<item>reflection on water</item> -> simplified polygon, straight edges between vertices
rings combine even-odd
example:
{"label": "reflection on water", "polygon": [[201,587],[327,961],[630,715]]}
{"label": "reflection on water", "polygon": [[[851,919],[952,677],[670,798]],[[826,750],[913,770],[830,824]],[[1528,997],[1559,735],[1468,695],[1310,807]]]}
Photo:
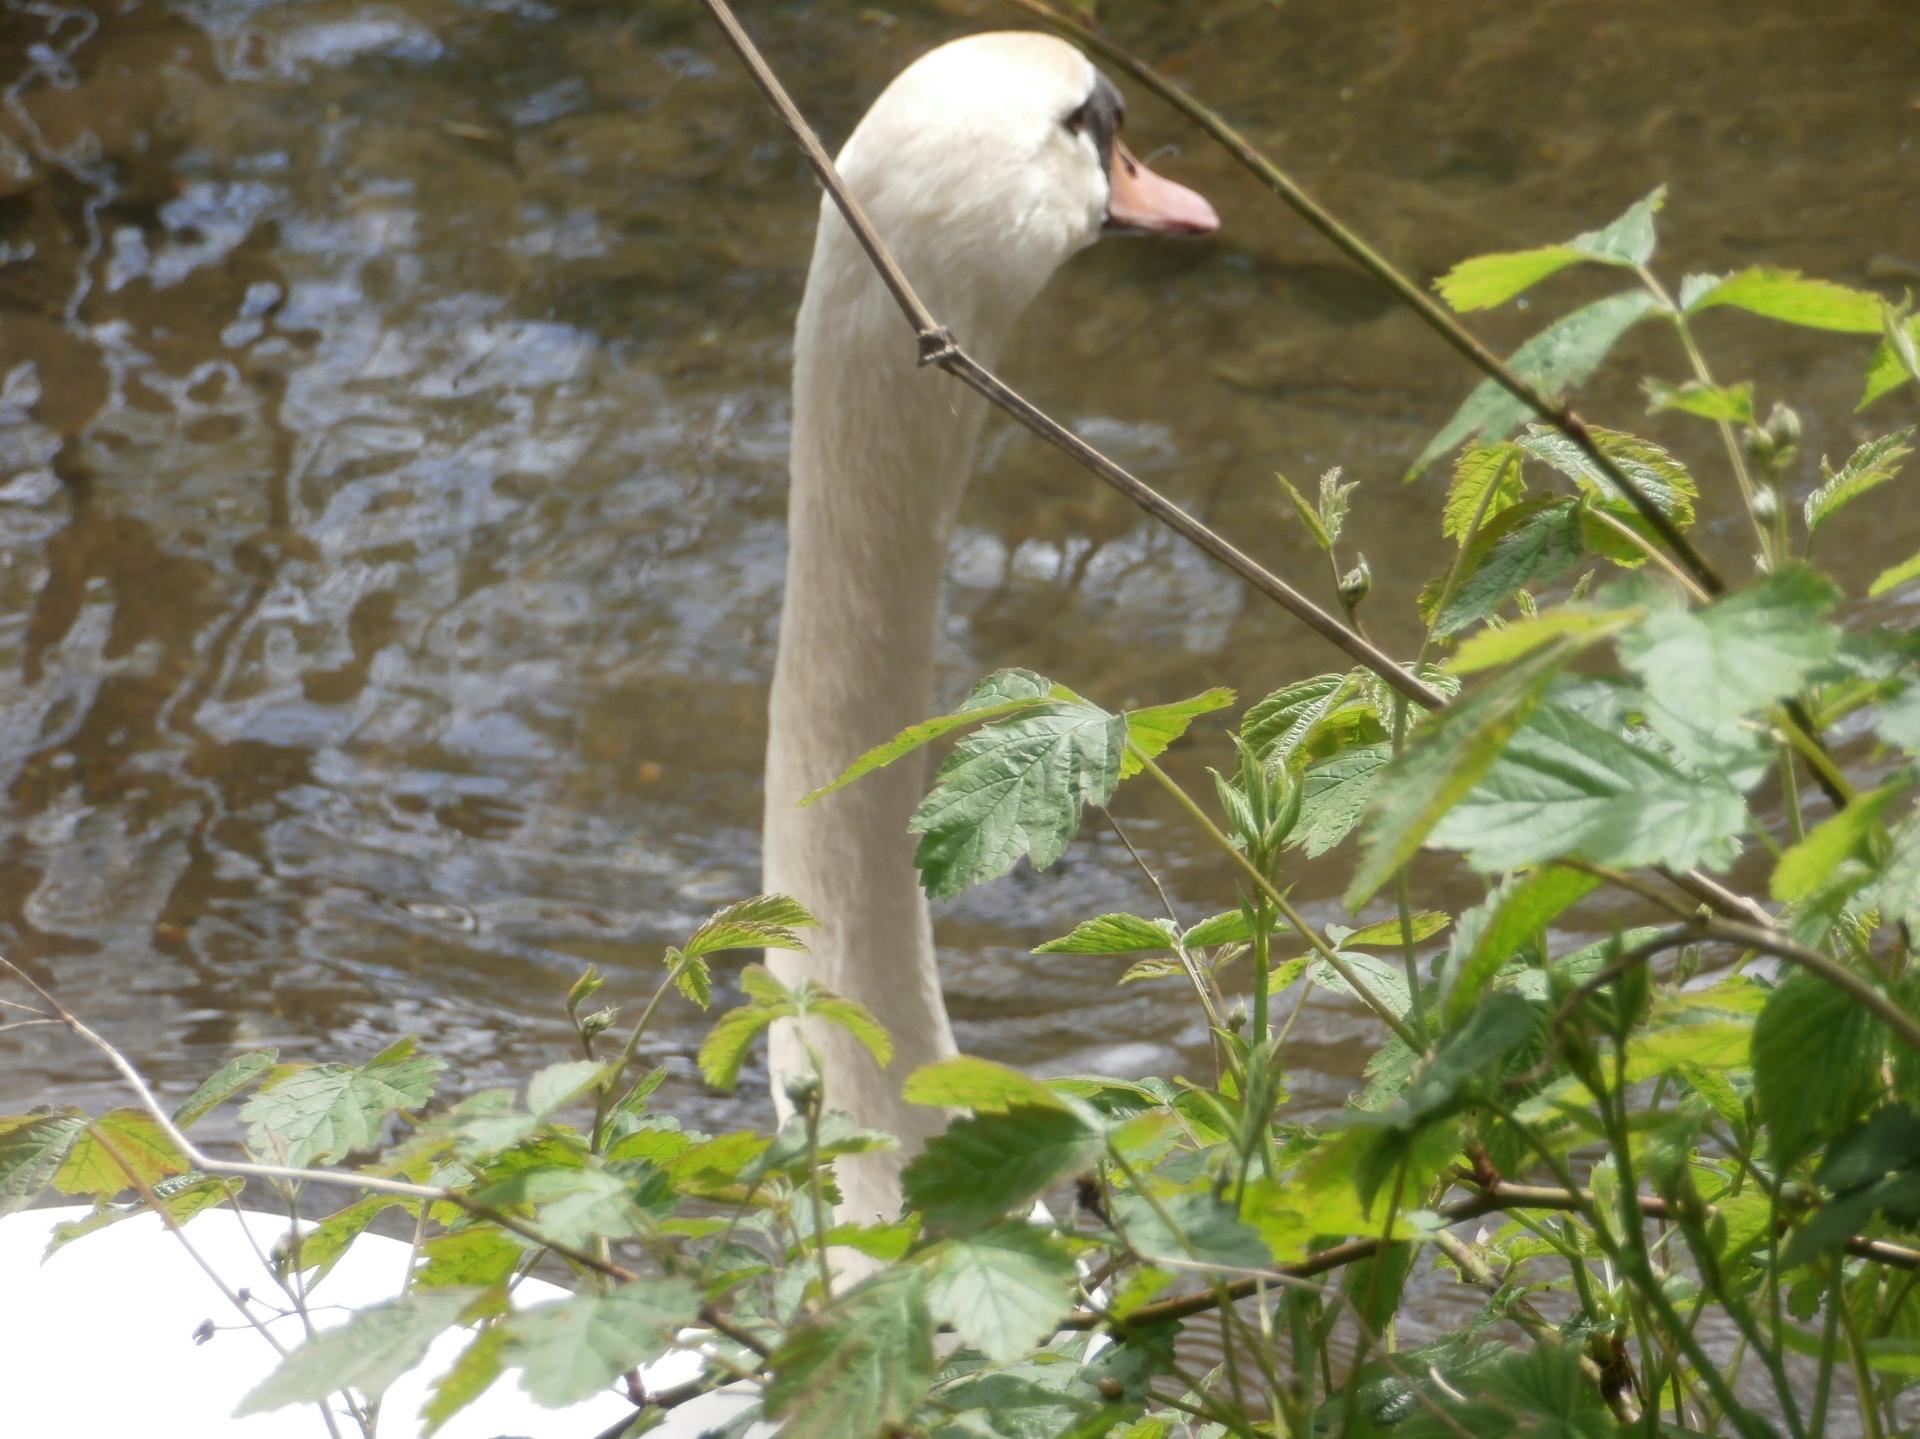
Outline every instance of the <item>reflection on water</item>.
{"label": "reflection on water", "polygon": [[[12,680],[0,697],[0,942],[176,1091],[242,1043],[345,1056],[421,1031],[470,1089],[564,1052],[557,996],[587,961],[638,993],[663,943],[755,884],[762,716],[781,572],[788,336],[816,203],[802,167],[692,6],[444,0],[76,5],[7,0],[0,40],[0,652]],[[1389,3],[1352,13],[1239,1],[1178,21],[1123,9],[1118,28],[1208,93],[1398,259],[1429,274],[1477,248],[1552,240],[1602,221],[1664,179],[1673,253],[1692,266],[1768,259],[1854,282],[1912,274],[1920,225],[1920,84],[1909,0],[1746,7],[1730,33],[1707,7]],[[1268,478],[1343,463],[1365,482],[1354,528],[1378,579],[1370,623],[1388,644],[1409,642],[1410,596],[1431,572],[1436,490],[1392,481],[1469,383],[1432,340],[1167,116],[1136,102],[1137,145],[1217,200],[1228,225],[1217,244],[1101,246],[1054,287],[1007,368],[1036,398],[1288,573],[1321,573]],[[1050,671],[1115,703],[1177,697],[1225,676],[1251,690],[1328,665],[1330,655],[1020,433],[993,430],[953,562],[942,658],[948,688],[1003,663]],[[1153,903],[1114,837],[1095,833],[1047,876],[1018,875],[949,908],[941,938],[963,1048],[1052,1069],[1202,1066],[1205,1034],[1159,993],[1114,990],[1101,963],[1041,967],[1025,950],[1086,914]],[[906,7],[900,19],[837,3],[753,15],[767,46],[830,137],[917,50],[999,13],[965,3]],[[1715,335],[1752,349],[1733,368],[1806,401],[1810,458],[1849,447],[1862,346],[1731,319]],[[44,1029],[0,1035],[0,1104],[112,1102],[105,1067]],[[1133,839],[1195,917],[1226,898],[1225,875],[1147,795],[1122,802]],[[1337,1101],[1365,1023],[1323,1001],[1295,1094]],[[691,1118],[720,1123],[761,1102],[703,1095],[689,1064],[695,1027],[664,1024],[650,1043]],[[1891,562],[1913,538],[1862,529],[1835,540]],[[1590,406],[1634,424],[1641,407],[1625,377]],[[1626,369],[1675,363],[1651,332],[1629,342]],[[1332,868],[1304,870],[1300,893],[1333,909]],[[1486,324],[1505,343],[1539,322],[1523,313]]]}

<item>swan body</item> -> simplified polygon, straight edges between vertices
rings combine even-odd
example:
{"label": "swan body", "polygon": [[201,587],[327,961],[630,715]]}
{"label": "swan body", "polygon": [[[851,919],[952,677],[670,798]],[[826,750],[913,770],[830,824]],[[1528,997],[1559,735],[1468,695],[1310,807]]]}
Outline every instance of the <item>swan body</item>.
{"label": "swan body", "polygon": [[[837,1160],[846,1216],[865,1220],[897,1210],[899,1163],[947,1118],[900,1100],[904,1072],[955,1051],[905,826],[922,788],[922,767],[904,761],[805,811],[799,798],[835,777],[854,756],[931,712],[933,643],[944,558],[985,409],[974,395],[917,369],[915,343],[837,211],[824,204],[796,331],[788,579],[772,691],[766,798],[765,888],[795,894],[823,923],[811,955],[768,957],[789,984],[808,977],[871,1008],[892,1034],[897,1060],[884,1072],[838,1029],[779,1026],[771,1039],[776,1105],[788,1113],[785,1080],[819,1071],[827,1104],[902,1139],[903,1153]],[[1218,223],[1204,199],[1140,167],[1119,142],[1120,97],[1084,56],[1064,42],[1033,34],[985,34],[947,44],[914,63],[889,86],[847,142],[838,166],[929,307],[979,359],[991,364],[1017,316],[1061,264],[1107,229],[1202,234]],[[87,1213],[70,1207],[0,1216],[0,1381],[8,1433],[239,1439],[327,1433],[313,1406],[233,1420],[234,1406],[279,1363],[260,1334],[221,1328],[203,1346],[192,1339],[203,1321],[233,1327],[240,1317],[153,1214],[80,1238],[40,1262],[54,1226]],[[440,1431],[448,1436],[595,1434],[633,1413],[629,1400],[611,1391],[565,1411],[543,1410],[504,1379]],[[284,1215],[220,1210],[197,1218],[186,1234],[228,1286],[264,1298],[280,1292],[260,1259],[288,1227]],[[316,1293],[318,1326],[400,1293],[409,1246],[363,1233]],[[456,1329],[386,1393],[379,1433],[412,1434],[429,1379],[447,1370],[466,1340]],[[734,1416],[750,1396],[721,1391],[675,1409],[653,1434],[686,1439]],[[672,1355],[642,1374],[654,1390],[693,1376],[693,1356]],[[531,1279],[516,1289],[516,1305],[561,1296],[565,1291]],[[297,1317],[271,1324],[289,1349],[300,1340]]]}
{"label": "swan body", "polygon": [[[791,1111],[785,1084],[819,1066],[826,1105],[898,1138],[903,1148],[839,1160],[843,1218],[866,1221],[898,1210],[900,1165],[949,1118],[900,1098],[905,1072],[956,1052],[906,824],[924,788],[924,764],[905,759],[804,810],[798,801],[839,774],[856,755],[931,714],[933,649],[945,556],[986,408],[981,398],[919,368],[915,341],[837,209],[824,199],[795,337],[788,572],[771,696],[764,826],[764,889],[795,895],[822,922],[806,955],[769,953],[769,966],[788,984],[809,977],[871,1009],[892,1036],[896,1059],[884,1072],[853,1038],[829,1024],[782,1022],[769,1040],[774,1096],[783,1118]],[[1058,268],[1107,229],[1203,234],[1218,224],[1205,200],[1141,167],[1119,143],[1120,97],[1081,52],[1056,38],[1001,32],[951,42],[910,65],[875,102],[838,157],[838,169],[930,310],[981,362],[992,365],[1015,320]]]}

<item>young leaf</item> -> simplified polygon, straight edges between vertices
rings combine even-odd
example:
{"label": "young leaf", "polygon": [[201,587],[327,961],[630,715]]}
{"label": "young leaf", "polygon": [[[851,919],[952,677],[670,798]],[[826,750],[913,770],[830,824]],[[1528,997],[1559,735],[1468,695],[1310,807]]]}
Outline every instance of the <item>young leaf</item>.
{"label": "young leaf", "polygon": [[[1693,524],[1698,487],[1687,469],[1663,447],[1623,432],[1593,425],[1588,431],[1597,448],[1617,465],[1638,490],[1681,529]],[[1519,443],[1525,451],[1573,480],[1604,509],[1643,531],[1644,523],[1634,505],[1611,479],[1586,453],[1558,431],[1534,424]]]}
{"label": "young leaf", "polygon": [[1884,570],[1869,585],[1869,597],[1877,597],[1920,576],[1920,551],[1907,560]]}
{"label": "young leaf", "polygon": [[856,1001],[832,994],[809,983],[800,992],[802,1017],[815,1017],[831,1022],[847,1033],[864,1047],[883,1070],[892,1060],[892,1042],[885,1028],[868,1008]]}
{"label": "young leaf", "polygon": [[0,1216],[26,1208],[51,1180],[89,1124],[82,1115],[17,1116],[0,1122]]}
{"label": "young leaf", "polygon": [[644,1279],[625,1283],[607,1293],[583,1293],[520,1311],[501,1323],[508,1333],[507,1359],[523,1369],[521,1385],[538,1403],[552,1408],[577,1403],[614,1383],[623,1374],[660,1357],[673,1345],[677,1332],[695,1319],[699,1296],[685,1280]]}
{"label": "young leaf", "polygon": [[471,1291],[450,1290],[419,1293],[357,1312],[343,1325],[316,1334],[286,1356],[273,1373],[243,1398],[236,1412],[240,1416],[265,1412],[293,1404],[319,1402],[338,1390],[351,1388],[374,1400],[420,1359],[434,1339],[455,1322],[473,1296]]}
{"label": "young leaf", "polygon": [[1032,708],[1054,696],[1057,688],[1046,678],[1022,669],[1000,670],[981,681],[957,710],[909,727],[890,740],[862,754],[835,780],[802,798],[802,806],[809,805],[870,772],[883,767],[953,730]]}
{"label": "young leaf", "polygon": [[905,1427],[933,1378],[934,1358],[924,1275],[916,1268],[879,1274],[792,1330],[770,1361],[775,1376],[764,1393],[767,1417],[781,1420],[782,1439],[843,1439],[852,1435],[875,1435]]}
{"label": "young leaf", "polygon": [[1120,778],[1124,780],[1140,772],[1143,766],[1142,759],[1155,759],[1184,734],[1195,718],[1233,705],[1236,695],[1230,688],[1216,687],[1184,701],[1127,712],[1125,717],[1128,748],[1122,759]]}
{"label": "young leaf", "polygon": [[422,1435],[430,1439],[453,1417],[473,1402],[491,1386],[504,1370],[503,1353],[507,1337],[503,1329],[496,1325],[481,1330],[462,1352],[451,1368],[433,1381],[432,1393],[421,1409]]}
{"label": "young leaf", "polygon": [[798,902],[783,894],[761,895],[723,908],[701,924],[682,948],[682,953],[695,958],[730,949],[780,949],[804,951],[807,945],[792,932],[798,928],[818,927],[818,921]]}
{"label": "young leaf", "polygon": [[[1560,319],[1522,345],[1509,359],[1510,367],[1548,394],[1562,393],[1582,385],[1626,330],[1653,310],[1655,302],[1646,291],[1635,290],[1594,302]],[[1444,427],[1430,441],[1413,464],[1407,478],[1416,478],[1435,460],[1472,436],[1490,440],[1504,438],[1532,412],[1490,378],[1476,387]]]}
{"label": "young leaf", "polygon": [[527,1108],[530,1113],[541,1116],[551,1114],[585,1094],[602,1078],[607,1066],[591,1060],[581,1059],[560,1062],[543,1067],[532,1076],[527,1085]]}
{"label": "young leaf", "polygon": [[240,1113],[249,1124],[248,1143],[255,1151],[296,1167],[326,1162],[376,1144],[384,1118],[393,1111],[418,1108],[427,1102],[444,1061],[415,1053],[417,1041],[410,1036],[360,1066],[322,1064],[299,1070],[251,1097]]}
{"label": "young leaf", "polygon": [[1018,1105],[999,1113],[982,1113],[956,1120],[907,1166],[903,1178],[908,1204],[922,1211],[928,1228],[948,1232],[973,1232],[1030,1203],[1053,1183],[1091,1165],[1104,1149],[1099,1128],[1075,1108]]}
{"label": "young leaf", "polygon": [[1486,986],[1519,948],[1600,883],[1596,877],[1565,868],[1548,867],[1504,889],[1493,912],[1462,964],[1450,975],[1442,1017],[1448,1028],[1460,1023],[1473,1008]]}
{"label": "young leaf", "polygon": [[1296,512],[1306,526],[1315,543],[1325,552],[1331,553],[1334,539],[1328,532],[1316,507],[1282,474],[1276,472],[1275,477]]}
{"label": "young leaf", "polygon": [[1711,386],[1698,381],[1687,381],[1677,386],[1649,378],[1642,385],[1649,398],[1648,413],[1679,412],[1711,420],[1750,426],[1755,421],[1752,384],[1745,382],[1731,386]]}
{"label": "young leaf", "polygon": [[1850,1126],[1876,1091],[1882,1041],[1882,1026],[1852,998],[1812,974],[1795,971],[1769,997],[1752,1031],[1752,1060],[1756,1101],[1771,1134],[1771,1153],[1776,1163],[1784,1166]]}
{"label": "young leaf", "polygon": [[1287,837],[1288,846],[1302,848],[1308,857],[1318,857],[1339,844],[1362,818],[1377,780],[1392,757],[1392,744],[1382,742],[1348,748],[1308,768],[1301,781],[1301,807],[1298,819]]}
{"label": "young leaf", "polygon": [[189,1166],[172,1141],[145,1110],[121,1107],[90,1121],[67,1153],[52,1181],[55,1188],[65,1195],[87,1194],[105,1200],[143,1183],[149,1186],[168,1176],[186,1172]]}
{"label": "young leaf", "polygon": [[511,1233],[492,1226],[476,1227],[439,1235],[425,1241],[419,1251],[420,1261],[413,1270],[412,1283],[416,1288],[487,1287],[506,1281],[526,1255],[527,1245]]}
{"label": "young leaf", "polygon": [[1569,245],[1550,245],[1519,251],[1486,254],[1461,261],[1434,283],[1446,304],[1461,313],[1495,307],[1564,269],[1589,258]]}
{"label": "young leaf", "polygon": [[731,1090],[737,1082],[740,1068],[755,1038],[778,1019],[794,1016],[799,1011],[792,1001],[770,1004],[755,1004],[736,1008],[721,1016],[702,1043],[698,1055],[698,1063],[703,1077],[708,1084],[721,1090]]}
{"label": "young leaf", "polygon": [[1044,1082],[992,1061],[970,1056],[957,1056],[917,1068],[905,1081],[902,1094],[910,1103],[973,1109],[978,1112],[1004,1112],[1016,1106],[1059,1108],[1069,1107]]}
{"label": "young leaf", "polygon": [[1344,897],[1349,910],[1358,910],[1414,853],[1456,802],[1481,782],[1516,731],[1539,704],[1560,662],[1558,651],[1549,648],[1514,666],[1475,694],[1444,711],[1380,777],[1370,808],[1372,820],[1363,837],[1361,859]]}
{"label": "young leaf", "polygon": [[963,739],[939,770],[934,787],[909,819],[909,830],[923,835],[914,857],[929,897],[950,898],[969,886],[1003,875],[1024,855],[1036,869],[1048,868],[1060,855],[1075,832],[1082,805],[1106,803],[1118,781],[1126,736],[1126,719],[1083,703],[1050,703],[989,726]]}
{"label": "young leaf", "polygon": [[1526,488],[1521,471],[1521,450],[1510,442],[1491,445],[1469,445],[1456,460],[1442,517],[1442,532],[1456,538],[1462,546],[1471,539],[1476,514],[1483,525],[1522,500]]}
{"label": "young leaf", "polygon": [[1912,380],[1920,384],[1920,315],[1914,315],[1897,324],[1888,323],[1885,329],[1886,336],[1870,358],[1863,395],[1856,407],[1856,412],[1865,408],[1883,395]]}
{"label": "young leaf", "polygon": [[236,1056],[199,1086],[174,1112],[172,1117],[177,1126],[184,1130],[227,1099],[259,1080],[277,1062],[277,1050],[267,1049],[246,1052]]}
{"label": "young leaf", "polygon": [[1319,515],[1325,532],[1333,543],[1337,543],[1343,534],[1345,520],[1349,510],[1349,496],[1358,486],[1358,481],[1343,481],[1341,467],[1335,465],[1321,475],[1319,483]]}
{"label": "young leaf", "polygon": [[1747,715],[1796,690],[1813,670],[1833,658],[1841,635],[1821,618],[1840,597],[1830,581],[1804,566],[1790,566],[1696,611],[1675,608],[1656,610],[1619,640],[1620,660],[1640,676],[1653,700],[1686,722],[1710,729]]}
{"label": "young leaf", "polygon": [[933,1320],[952,1326],[963,1342],[982,1351],[990,1361],[1008,1364],[1042,1345],[1070,1309],[1074,1261],[1048,1234],[1017,1221],[993,1226],[972,1237],[948,1240],[938,1247],[928,1280],[928,1300]]}
{"label": "young leaf", "polygon": [[[1435,636],[1445,638],[1496,612],[1521,585],[1554,582],[1578,564],[1584,555],[1577,500],[1541,499],[1516,503],[1482,526],[1467,548],[1456,587],[1444,610],[1431,615]],[[1432,602],[1437,604],[1440,596],[1436,590]]]}
{"label": "young leaf", "polygon": [[1883,301],[1876,295],[1823,280],[1806,278],[1795,270],[1761,266],[1746,269],[1715,283],[1685,305],[1690,314],[1728,304],[1762,316],[1805,327],[1849,333],[1881,334]]}
{"label": "young leaf", "polygon": [[1912,774],[1904,774],[1889,783],[1854,797],[1845,808],[1810,831],[1778,859],[1770,884],[1772,898],[1789,903],[1806,899],[1823,888],[1840,862],[1862,850],[1889,805],[1913,785]]}
{"label": "young leaf", "polygon": [[1583,233],[1570,242],[1570,246],[1588,258],[1605,263],[1627,267],[1643,265],[1652,257],[1655,247],[1653,216],[1664,207],[1667,186],[1660,185],[1642,199],[1634,203],[1618,218],[1600,230]]}
{"label": "young leaf", "polygon": [[1223,1203],[1210,1190],[1161,1196],[1158,1210],[1140,1195],[1126,1195],[1115,1204],[1129,1249],[1149,1261],[1159,1259],[1194,1262],[1234,1269],[1263,1269],[1272,1263],[1272,1253],[1258,1232],[1243,1221],[1231,1206]]}
{"label": "young leaf", "polygon": [[1858,447],[1838,472],[1830,472],[1823,458],[1822,466],[1823,483],[1806,498],[1804,516],[1809,536],[1827,519],[1861,495],[1895,477],[1899,471],[1899,461],[1913,452],[1906,442],[1914,433],[1914,427],[1908,426]]}
{"label": "young leaf", "polygon": [[[1361,947],[1398,947],[1404,942],[1401,921],[1395,917],[1338,936],[1334,941],[1341,949]],[[1416,942],[1425,940],[1445,929],[1452,919],[1449,915],[1436,911],[1420,911],[1411,916],[1411,938]],[[1337,926],[1330,926],[1330,935]]]}
{"label": "young leaf", "polygon": [[292,1234],[283,1237],[288,1271],[310,1274],[308,1288],[318,1283],[380,1213],[404,1202],[396,1195],[372,1195],[335,1212],[299,1234],[296,1248]]}
{"label": "young leaf", "polygon": [[[1484,872],[1498,872],[1568,855],[1627,868],[1661,862],[1682,870],[1703,862],[1718,865],[1731,859],[1730,841],[1745,829],[1748,817],[1743,796],[1716,777],[1690,775],[1650,747],[1633,743],[1561,706],[1549,704],[1534,711],[1473,788],[1431,830],[1433,845],[1465,851],[1472,866]],[[1383,793],[1381,807],[1391,807],[1395,796]]]}
{"label": "young leaf", "polygon": [[1646,612],[1640,608],[1589,609],[1576,605],[1565,605],[1531,618],[1478,631],[1463,642],[1446,667],[1451,674],[1464,675],[1504,665],[1557,640],[1576,640],[1580,649],[1611,636],[1642,618]]}
{"label": "young leaf", "polygon": [[1328,674],[1297,682],[1270,694],[1249,708],[1241,720],[1240,738],[1263,762],[1277,749],[1282,756],[1291,756],[1311,740],[1314,729],[1353,695],[1359,686],[1351,674]]}
{"label": "young leaf", "polygon": [[1150,920],[1116,912],[1079,923],[1070,934],[1035,947],[1034,954],[1059,953],[1086,955],[1105,955],[1148,952],[1165,952],[1173,949],[1175,932],[1171,922],[1164,920]]}

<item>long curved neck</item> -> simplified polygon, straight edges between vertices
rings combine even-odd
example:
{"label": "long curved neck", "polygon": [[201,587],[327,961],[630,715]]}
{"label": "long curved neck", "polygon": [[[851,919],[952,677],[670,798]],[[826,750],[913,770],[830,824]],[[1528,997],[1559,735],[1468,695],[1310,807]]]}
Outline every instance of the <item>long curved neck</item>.
{"label": "long curved neck", "polygon": [[[771,698],[764,838],[764,887],[798,897],[820,921],[807,955],[769,953],[770,967],[788,984],[810,978],[871,1008],[892,1036],[896,1058],[885,1072],[836,1026],[781,1024],[770,1039],[775,1105],[787,1116],[786,1079],[815,1071],[808,1047],[818,1054],[825,1104],[901,1139],[902,1152],[839,1161],[844,1216],[865,1221],[898,1210],[898,1168],[948,1116],[901,1100],[900,1081],[915,1067],[956,1052],[937,972],[928,907],[917,882],[907,821],[923,791],[924,766],[913,759],[897,763],[804,810],[799,798],[834,778],[858,754],[932,713],[933,653],[945,556],[984,414],[978,397],[916,367],[914,339],[835,217],[821,228],[797,327],[787,576]],[[974,311],[971,343],[993,350],[1007,321]]]}

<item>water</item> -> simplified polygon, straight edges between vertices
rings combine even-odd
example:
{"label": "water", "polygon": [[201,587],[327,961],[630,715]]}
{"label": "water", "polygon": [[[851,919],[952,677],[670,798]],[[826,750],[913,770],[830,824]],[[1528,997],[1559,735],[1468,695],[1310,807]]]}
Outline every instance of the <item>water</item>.
{"label": "water", "polygon": [[[369,1055],[409,1031],[452,1060],[454,1090],[502,1082],[571,1050],[558,998],[588,962],[629,1005],[653,988],[659,953],[716,905],[755,890],[764,700],[780,591],[788,344],[816,203],[804,168],[695,7],[516,0],[73,6],[8,0],[0,54],[0,658],[12,680],[0,700],[0,944],[177,1096],[239,1046],[277,1045],[286,1057]],[[1358,13],[1229,2],[1183,17],[1123,6],[1115,30],[1210,98],[1389,255],[1424,277],[1479,249],[1549,242],[1601,223],[1665,180],[1666,273],[1764,260],[1891,292],[1920,276],[1920,29],[1906,0],[1702,7],[1394,1]],[[1226,228],[1207,244],[1108,243],[1070,266],[1008,349],[1007,377],[1124,462],[1325,598],[1324,566],[1271,483],[1339,463],[1362,482],[1351,532],[1377,578],[1366,619],[1389,649],[1418,642],[1410,598],[1440,568],[1437,480],[1402,488],[1396,477],[1473,381],[1433,338],[1170,115],[1136,95],[1128,134],[1139,151],[1216,201]],[[947,694],[996,666],[1026,664],[1117,704],[1168,700],[1229,679],[1249,698],[1338,658],[1023,433],[993,426],[952,559],[940,659]],[[1152,913],[1154,897],[1112,834],[1094,829],[1047,875],[1016,874],[941,911],[943,963],[962,1048],[1043,1071],[1207,1071],[1205,1031],[1171,989],[1116,989],[1117,964],[1031,959],[1030,946],[1108,908]],[[902,63],[937,40],[1008,17],[986,4],[755,6],[748,20],[830,141]],[[1725,374],[1797,402],[1808,425],[1802,481],[1912,402],[1852,417],[1868,344],[1719,314],[1704,327]],[[1672,440],[1716,486],[1704,543],[1726,564],[1744,557],[1711,432],[1642,419],[1636,376],[1681,371],[1668,337],[1636,332],[1586,411]],[[103,1061],[55,1030],[0,1032],[0,1108],[124,1101]],[[1189,920],[1231,901],[1228,872],[1154,795],[1125,793],[1121,821]],[[646,1047],[671,1073],[664,1102],[709,1127],[764,1117],[757,1074],[733,1100],[705,1092],[692,1067],[698,1017],[669,1008]],[[1321,996],[1295,1050],[1297,1100],[1338,1104],[1374,1027]],[[1857,577],[1906,556],[1920,532],[1864,505],[1822,542]],[[1506,347],[1608,281],[1573,275],[1479,328]],[[1296,893],[1319,918],[1338,918],[1339,858],[1300,868]],[[1202,787],[1218,730],[1175,764]]]}

